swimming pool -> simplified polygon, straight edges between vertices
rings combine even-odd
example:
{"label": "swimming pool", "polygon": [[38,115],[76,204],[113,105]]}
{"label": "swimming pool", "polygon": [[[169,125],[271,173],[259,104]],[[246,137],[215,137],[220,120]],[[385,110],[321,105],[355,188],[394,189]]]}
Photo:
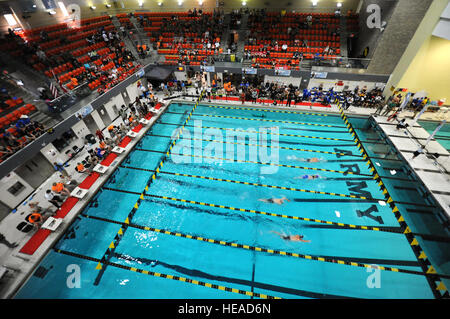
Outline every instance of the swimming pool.
{"label": "swimming pool", "polygon": [[[439,293],[430,282],[430,276],[424,272],[423,259],[429,260],[438,274],[448,274],[449,248],[448,235],[434,216],[435,204],[421,197],[420,186],[405,172],[404,165],[377,134],[368,128],[368,120],[355,118],[350,121],[398,208],[427,257],[419,259],[390,206],[348,127],[340,116],[330,114],[199,104],[191,114],[194,104],[173,103],[147,133],[37,268],[15,298],[203,298],[435,298]],[[307,242],[285,240],[281,236],[301,234]],[[264,201],[272,198],[286,198],[281,205]],[[176,130],[185,125],[179,137]],[[320,178],[309,179],[314,174]]]}
{"label": "swimming pool", "polygon": [[[449,125],[448,123],[443,126],[435,136],[434,138],[446,149],[450,151],[450,123]],[[433,132],[440,123],[441,122],[431,121],[418,121],[419,124],[430,134],[434,133]]]}

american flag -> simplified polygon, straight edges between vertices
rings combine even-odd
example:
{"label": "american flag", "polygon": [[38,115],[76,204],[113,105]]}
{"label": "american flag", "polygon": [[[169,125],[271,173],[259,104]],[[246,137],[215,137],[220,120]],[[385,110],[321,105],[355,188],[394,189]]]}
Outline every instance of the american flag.
{"label": "american flag", "polygon": [[51,82],[49,87],[50,89],[50,91],[53,97],[56,98],[58,97],[58,91],[57,87],[52,83],[54,82]]}

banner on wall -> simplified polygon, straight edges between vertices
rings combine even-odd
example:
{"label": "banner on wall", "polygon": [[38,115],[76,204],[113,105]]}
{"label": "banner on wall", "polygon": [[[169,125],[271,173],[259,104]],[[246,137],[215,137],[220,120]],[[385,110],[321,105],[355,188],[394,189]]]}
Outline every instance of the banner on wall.
{"label": "banner on wall", "polygon": [[312,72],[311,77],[314,78],[326,79],[328,74],[328,72]]}
{"label": "banner on wall", "polygon": [[92,112],[93,110],[93,108],[91,104],[90,104],[80,109],[77,113],[76,111],[76,116],[80,119],[82,119]]}
{"label": "banner on wall", "polygon": [[242,71],[245,74],[251,74],[256,75],[257,73],[257,69],[255,68],[243,68]]}
{"label": "banner on wall", "polygon": [[44,6],[47,10],[54,9],[56,9],[56,5],[54,0],[41,0]]}
{"label": "banner on wall", "polygon": [[213,66],[200,66],[200,70],[203,72],[215,72],[215,67]]}
{"label": "banner on wall", "polygon": [[402,103],[400,107],[400,110],[403,110],[405,108],[409,101],[412,95],[411,91],[410,93],[409,91],[404,98]]}
{"label": "banner on wall", "polygon": [[145,74],[145,71],[143,67],[142,69],[141,69],[136,73],[136,77],[138,78],[142,78]]}
{"label": "banner on wall", "polygon": [[275,75],[284,76],[290,76],[291,74],[291,70],[277,69],[275,69]]}

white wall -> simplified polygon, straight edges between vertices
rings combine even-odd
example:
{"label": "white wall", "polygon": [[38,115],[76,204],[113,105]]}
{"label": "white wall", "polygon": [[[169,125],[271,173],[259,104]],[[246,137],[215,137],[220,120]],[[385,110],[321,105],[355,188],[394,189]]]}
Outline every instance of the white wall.
{"label": "white wall", "polygon": [[185,81],[187,80],[187,76],[185,71],[183,72],[174,72],[174,74],[177,80],[180,81]]}
{"label": "white wall", "polygon": [[105,126],[105,124],[102,119],[98,113],[98,110],[96,110],[92,112],[91,115],[99,129],[102,130]]}
{"label": "white wall", "polygon": [[85,123],[82,120],[80,121],[71,127],[73,131],[77,137],[82,139],[83,141],[85,136],[91,133]]}
{"label": "white wall", "polygon": [[[28,197],[34,190],[26,181],[13,172],[11,172],[0,180],[0,193],[1,195],[0,200],[6,205],[11,208],[11,209],[15,207]],[[20,192],[16,194],[16,196],[13,195],[7,190],[17,182],[20,182],[24,187]]]}
{"label": "white wall", "polygon": [[137,87],[137,82],[139,81],[137,81],[134,83],[129,85],[126,89],[126,90],[128,93],[131,103],[135,101],[136,97],[140,94],[139,89]]}
{"label": "white wall", "polygon": [[67,156],[63,153],[62,155],[51,142],[44,147],[40,150],[40,151],[47,160],[53,165],[54,162],[65,162]]}
{"label": "white wall", "polygon": [[117,109],[118,110],[119,110],[121,106],[125,104],[125,102],[121,94],[119,94],[113,98],[108,102],[104,104],[106,110],[111,119],[113,119],[117,117],[118,115],[118,113],[114,110],[113,105],[116,105]]}

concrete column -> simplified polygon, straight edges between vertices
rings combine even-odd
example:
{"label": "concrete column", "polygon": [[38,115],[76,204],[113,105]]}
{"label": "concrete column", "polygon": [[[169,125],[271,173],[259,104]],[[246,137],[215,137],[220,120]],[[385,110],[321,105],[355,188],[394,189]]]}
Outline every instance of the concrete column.
{"label": "concrete column", "polygon": [[430,36],[439,20],[442,13],[448,4],[449,0],[435,0],[429,7],[423,18],[414,35],[403,53],[394,69],[391,72],[391,77],[386,85],[384,95],[391,95],[390,87],[392,86],[396,87],[420,49],[422,45]]}
{"label": "concrete column", "polygon": [[105,125],[99,114],[97,110],[95,110],[95,111],[91,113],[91,115],[100,130],[102,130],[105,126]]}
{"label": "concrete column", "polygon": [[[368,68],[367,72],[374,74],[391,74],[399,62],[416,33],[420,31],[419,26],[422,28],[426,27],[422,22],[431,4],[434,2],[434,5],[439,2],[443,2],[448,0],[399,0],[381,37],[376,48]],[[407,53],[411,54],[412,52]]]}

